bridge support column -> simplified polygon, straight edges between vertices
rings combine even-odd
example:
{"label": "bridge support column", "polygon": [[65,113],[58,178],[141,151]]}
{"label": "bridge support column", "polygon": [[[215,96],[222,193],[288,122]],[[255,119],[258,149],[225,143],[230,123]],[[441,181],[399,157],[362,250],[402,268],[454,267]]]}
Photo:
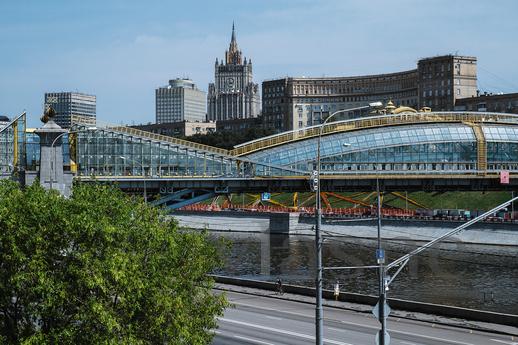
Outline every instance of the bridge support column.
{"label": "bridge support column", "polygon": [[66,129],[63,129],[52,120],[50,120],[41,128],[34,131],[39,136],[40,142],[40,167],[39,172],[26,172],[25,183],[32,184],[37,176],[39,179],[39,183],[46,189],[54,189],[64,196],[68,196],[71,194],[73,174],[69,172],[64,172],[63,165],[63,161],[62,138],[67,131]]}
{"label": "bridge support column", "polygon": [[298,225],[299,219],[299,213],[295,212],[287,212],[285,213],[270,213],[270,223],[269,230],[271,234],[289,234],[295,231]]}

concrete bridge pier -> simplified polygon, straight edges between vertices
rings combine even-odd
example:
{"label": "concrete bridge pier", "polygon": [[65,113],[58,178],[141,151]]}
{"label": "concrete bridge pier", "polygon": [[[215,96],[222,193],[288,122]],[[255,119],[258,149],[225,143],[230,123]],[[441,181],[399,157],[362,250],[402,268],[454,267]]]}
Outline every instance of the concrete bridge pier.
{"label": "concrete bridge pier", "polygon": [[269,226],[269,230],[270,234],[289,234],[296,231],[299,221],[299,212],[286,212],[284,213],[270,213]]}
{"label": "concrete bridge pier", "polygon": [[26,171],[25,179],[25,183],[30,185],[34,182],[36,178],[39,178],[39,182],[45,189],[54,189],[67,198],[71,194],[73,175],[71,172],[64,172],[63,165],[63,157],[62,138],[67,131],[56,124],[53,120],[49,120],[45,125],[33,132],[38,135],[40,139],[40,162],[39,171]]}

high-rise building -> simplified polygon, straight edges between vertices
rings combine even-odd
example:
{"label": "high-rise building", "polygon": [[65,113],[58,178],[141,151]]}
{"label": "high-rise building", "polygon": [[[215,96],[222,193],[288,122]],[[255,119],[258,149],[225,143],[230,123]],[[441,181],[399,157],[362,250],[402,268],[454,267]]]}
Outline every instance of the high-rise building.
{"label": "high-rise building", "polygon": [[[264,127],[279,132],[297,129],[320,124],[322,120],[331,113],[338,110],[364,106],[372,102],[381,101],[386,103],[390,100],[397,106],[405,106],[415,108],[429,107],[436,111],[446,111],[453,110],[457,99],[476,96],[477,88],[476,57],[448,55],[419,60],[415,69],[393,73],[373,75],[346,77],[297,78],[289,77],[262,82],[262,115]],[[369,114],[368,109],[363,112],[356,111],[341,115],[341,119]]]}
{"label": "high-rise building", "polygon": [[438,111],[449,111],[454,110],[456,100],[463,98],[473,97],[477,95],[477,61],[476,57],[449,55],[421,59],[418,62],[418,89],[420,104],[421,107],[426,106]]}
{"label": "high-rise building", "polygon": [[252,65],[251,59],[242,58],[242,53],[238,48],[235,33],[235,29],[233,24],[231,40],[229,48],[225,53],[225,59],[220,61],[216,57],[215,68],[215,82],[209,84],[208,96],[207,100],[208,106],[207,120],[213,121],[257,117],[259,114],[259,109],[260,103],[258,85],[253,82]]}
{"label": "high-rise building", "polygon": [[45,104],[52,106],[56,113],[55,122],[63,128],[69,128],[71,124],[71,115],[77,115],[96,118],[96,96],[82,93],[72,92],[58,92],[56,93],[45,93]]}
{"label": "high-rise building", "polygon": [[0,129],[4,128],[8,123],[9,125],[10,120],[7,116],[1,115],[0,116]]}
{"label": "high-rise building", "polygon": [[180,79],[169,80],[169,85],[156,89],[156,124],[186,121],[199,122],[205,121],[206,115],[206,93],[198,89],[192,80],[186,79]]}

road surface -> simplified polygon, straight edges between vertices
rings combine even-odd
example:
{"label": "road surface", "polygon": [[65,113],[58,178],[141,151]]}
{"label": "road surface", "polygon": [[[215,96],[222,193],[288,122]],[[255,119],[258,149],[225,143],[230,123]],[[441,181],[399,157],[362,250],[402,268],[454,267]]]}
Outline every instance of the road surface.
{"label": "road surface", "polygon": [[[216,335],[211,345],[281,345],[314,344],[314,305],[267,297],[231,292],[227,292],[227,297],[234,307],[227,309],[223,317],[219,319],[219,328],[215,331]],[[462,345],[518,345],[518,337],[497,334],[435,324],[427,322],[395,318],[388,318],[388,330],[391,338],[390,345],[437,345],[441,344]],[[375,335],[379,328],[379,324],[372,314],[362,313],[332,308],[324,308],[324,344],[341,345],[370,345],[375,344]]]}

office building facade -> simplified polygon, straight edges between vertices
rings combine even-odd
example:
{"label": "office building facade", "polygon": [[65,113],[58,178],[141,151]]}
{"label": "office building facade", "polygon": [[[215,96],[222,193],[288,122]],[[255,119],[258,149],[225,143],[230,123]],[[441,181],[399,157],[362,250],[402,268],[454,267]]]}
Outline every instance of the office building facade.
{"label": "office building facade", "polygon": [[[390,100],[397,106],[405,106],[413,108],[430,107],[434,110],[453,110],[457,98],[470,97],[476,93],[476,58],[448,55],[420,60],[416,69],[394,73],[351,77],[296,78],[290,77],[266,81],[262,82],[262,115],[264,127],[279,132],[297,129],[320,124],[323,119],[334,111],[364,106],[372,102],[381,101],[386,103]],[[341,116],[342,119],[368,115],[368,110],[350,112]]]}
{"label": "office building facade", "polygon": [[50,93],[45,93],[45,104],[52,106],[56,113],[54,120],[57,124],[63,128],[69,128],[71,124],[71,116],[76,115],[93,118],[95,121],[96,115],[96,96],[82,93],[72,92],[54,92]]}
{"label": "office building facade", "polygon": [[216,57],[215,68],[215,82],[209,84],[207,103],[207,120],[214,121],[249,118],[258,116],[260,104],[258,84],[253,82],[253,69],[251,59],[242,58],[242,53],[238,48],[235,33],[234,25],[233,24],[231,41],[229,48],[225,53],[225,59],[220,61]]}
{"label": "office building facade", "polygon": [[496,112],[509,113],[518,114],[518,93],[497,94],[485,93],[478,96],[460,99],[456,100],[455,110],[462,111]]}
{"label": "office building facade", "polygon": [[169,85],[156,89],[155,93],[156,105],[156,124],[187,121],[191,122],[204,121],[206,117],[206,93],[198,89],[192,80],[186,79],[179,79],[169,80]]}
{"label": "office building facade", "polygon": [[477,95],[477,61],[476,57],[447,55],[423,59],[419,60],[417,70],[418,72],[419,106],[422,107],[426,106],[436,111],[450,111],[454,110],[455,104],[458,99],[472,97]]}
{"label": "office building facade", "polygon": [[145,131],[168,136],[175,137],[187,137],[198,134],[202,135],[214,132],[216,131],[216,124],[212,122],[197,122],[179,121],[181,122],[164,123],[156,124],[138,125],[130,126],[130,127]]}

